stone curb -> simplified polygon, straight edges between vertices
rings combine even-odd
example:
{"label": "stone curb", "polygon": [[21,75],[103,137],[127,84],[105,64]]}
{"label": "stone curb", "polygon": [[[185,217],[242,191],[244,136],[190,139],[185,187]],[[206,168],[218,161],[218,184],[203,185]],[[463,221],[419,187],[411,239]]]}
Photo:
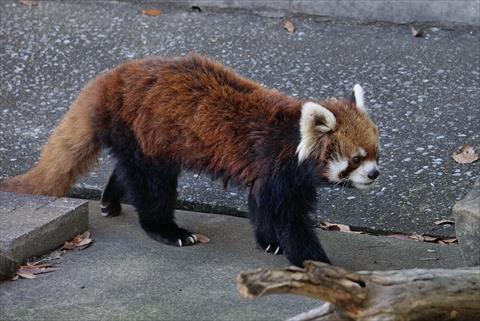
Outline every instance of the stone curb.
{"label": "stone curb", "polygon": [[464,198],[456,203],[453,209],[453,213],[456,225],[456,232],[463,255],[468,265],[473,266],[480,265],[480,179],[477,179],[471,192],[467,194]]}
{"label": "stone curb", "polygon": [[321,0],[317,1],[307,0],[268,0],[264,1],[242,0],[180,0],[176,1],[162,0],[151,0],[145,2],[191,7],[225,9],[243,9],[270,16],[282,16],[294,14],[302,14],[333,18],[342,18],[353,19],[365,22],[378,22],[409,23],[418,22],[422,23],[431,22],[450,24],[480,25],[480,3],[475,0],[454,0],[446,1],[424,0],[388,1],[366,0]]}
{"label": "stone curb", "polygon": [[[2,223],[0,227],[0,256],[5,257],[17,262],[21,263],[29,258],[42,255],[55,248],[61,246],[64,242],[85,231],[88,227],[88,201],[77,199],[44,197],[1,192],[0,197],[0,219]],[[2,262],[2,272],[4,267]]]}

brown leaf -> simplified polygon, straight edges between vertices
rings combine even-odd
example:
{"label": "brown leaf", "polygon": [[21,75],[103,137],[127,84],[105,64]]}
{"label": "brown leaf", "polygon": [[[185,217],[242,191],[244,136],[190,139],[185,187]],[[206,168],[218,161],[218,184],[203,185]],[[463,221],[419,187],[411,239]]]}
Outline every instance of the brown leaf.
{"label": "brown leaf", "polygon": [[296,28],[292,21],[288,20],[284,23],[284,27],[290,34],[294,33]]}
{"label": "brown leaf", "polygon": [[21,277],[21,278],[30,279],[35,279],[36,277],[35,275],[29,272],[21,271],[17,271],[17,275]]}
{"label": "brown leaf", "polygon": [[53,272],[59,269],[51,266],[53,265],[50,263],[37,264],[36,262],[30,262],[25,265],[20,266],[16,271],[16,275],[26,279],[33,279],[37,277],[34,275],[40,274],[52,272]]}
{"label": "brown leaf", "polygon": [[209,243],[210,241],[210,239],[206,236],[202,234],[197,234],[199,233],[195,234],[194,234],[196,238],[199,243]]}
{"label": "brown leaf", "polygon": [[327,230],[331,230],[340,231],[340,227],[337,224],[331,223],[327,221],[324,221],[320,223],[320,228]]}
{"label": "brown leaf", "polygon": [[72,250],[76,247],[75,243],[68,241],[66,242],[65,242],[62,248],[63,249],[68,250]]}
{"label": "brown leaf", "polygon": [[20,4],[31,7],[32,6],[36,6],[38,5],[38,1],[36,0],[20,0]]}
{"label": "brown leaf", "polygon": [[437,225],[451,224],[455,224],[456,223],[452,220],[447,219],[443,219],[441,220],[435,221],[434,224]]}
{"label": "brown leaf", "polygon": [[409,238],[417,241],[423,241],[423,236],[415,232],[413,234],[409,236]]}
{"label": "brown leaf", "polygon": [[457,163],[466,164],[472,163],[478,160],[479,158],[475,151],[470,145],[466,144],[464,144],[464,145],[455,151],[452,155],[453,158]]}
{"label": "brown leaf", "polygon": [[422,30],[418,30],[414,27],[411,24],[410,28],[413,36],[416,37],[423,37],[424,35],[423,31]]}
{"label": "brown leaf", "polygon": [[86,238],[82,240],[75,245],[78,247],[85,247],[85,246],[90,244],[92,243],[92,239],[90,238]]}
{"label": "brown leaf", "polygon": [[447,239],[442,239],[443,242],[447,244],[451,244],[458,243],[458,239],[456,238],[451,238]]}
{"label": "brown leaf", "polygon": [[428,242],[438,242],[439,240],[439,238],[438,237],[434,237],[426,235],[422,235],[423,239],[423,241]]}
{"label": "brown leaf", "polygon": [[360,234],[363,232],[357,231],[352,231],[350,227],[350,226],[343,224],[335,223],[331,223],[327,221],[325,221],[320,224],[320,228],[327,230],[330,230],[344,232]]}
{"label": "brown leaf", "polygon": [[150,16],[158,16],[163,14],[163,12],[161,10],[157,9],[145,9],[147,10],[142,10],[142,14]]}
{"label": "brown leaf", "polygon": [[45,273],[53,272],[57,270],[58,270],[58,268],[50,267],[29,266],[21,266],[17,272],[25,273],[30,273],[35,275]]}
{"label": "brown leaf", "polygon": [[91,232],[87,231],[83,233],[76,236],[70,241],[65,242],[62,248],[62,250],[72,250],[78,248],[79,250],[83,250],[91,245],[93,241],[90,237],[90,233]]}

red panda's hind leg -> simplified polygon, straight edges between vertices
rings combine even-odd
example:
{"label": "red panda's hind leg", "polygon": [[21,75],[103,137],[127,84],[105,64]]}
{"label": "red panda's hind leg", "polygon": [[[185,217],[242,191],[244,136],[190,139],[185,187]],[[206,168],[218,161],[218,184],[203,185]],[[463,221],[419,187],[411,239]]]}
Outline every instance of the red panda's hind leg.
{"label": "red panda's hind leg", "polygon": [[115,167],[109,179],[107,184],[103,190],[100,203],[101,213],[102,216],[116,216],[120,215],[121,211],[121,200],[125,193],[124,188],[118,175],[118,169]]}
{"label": "red panda's hind leg", "polygon": [[197,243],[197,236],[193,233],[178,226],[174,221],[174,213],[177,194],[177,182],[180,171],[180,167],[178,164],[166,161],[135,159],[135,161],[119,162],[116,169],[116,177],[120,178],[121,182],[138,213],[141,226],[151,238],[167,244],[179,246],[193,245]]}

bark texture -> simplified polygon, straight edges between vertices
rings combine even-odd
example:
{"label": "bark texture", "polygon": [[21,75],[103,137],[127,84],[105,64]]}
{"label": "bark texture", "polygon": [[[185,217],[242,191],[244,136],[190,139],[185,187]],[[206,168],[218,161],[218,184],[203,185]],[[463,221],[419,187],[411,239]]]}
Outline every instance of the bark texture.
{"label": "bark texture", "polygon": [[278,270],[269,270],[263,269],[252,272],[243,272],[237,278],[239,293],[246,298],[256,298],[264,295],[288,293],[311,297],[330,302],[318,308],[291,318],[289,321],[321,320],[396,321],[468,320],[475,321],[480,320],[480,267],[453,269],[412,269],[408,270],[351,272],[342,268],[312,261],[305,261],[305,268],[289,267]]}

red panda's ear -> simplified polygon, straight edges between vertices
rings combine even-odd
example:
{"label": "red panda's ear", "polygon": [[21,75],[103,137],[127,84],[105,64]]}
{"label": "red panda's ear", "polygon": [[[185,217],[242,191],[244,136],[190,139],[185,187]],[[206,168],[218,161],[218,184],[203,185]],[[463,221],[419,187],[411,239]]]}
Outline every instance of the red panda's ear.
{"label": "red panda's ear", "polygon": [[367,109],[365,105],[364,91],[362,87],[358,84],[357,83],[354,87],[350,97],[349,96],[349,101],[352,106],[361,112],[367,113]]}
{"label": "red panda's ear", "polygon": [[298,157],[300,162],[304,160],[309,156],[320,136],[335,130],[336,126],[336,119],[333,113],[326,108],[318,104],[311,102],[307,102],[302,106],[302,110],[300,120],[300,132],[301,138],[300,143],[297,148]]}

